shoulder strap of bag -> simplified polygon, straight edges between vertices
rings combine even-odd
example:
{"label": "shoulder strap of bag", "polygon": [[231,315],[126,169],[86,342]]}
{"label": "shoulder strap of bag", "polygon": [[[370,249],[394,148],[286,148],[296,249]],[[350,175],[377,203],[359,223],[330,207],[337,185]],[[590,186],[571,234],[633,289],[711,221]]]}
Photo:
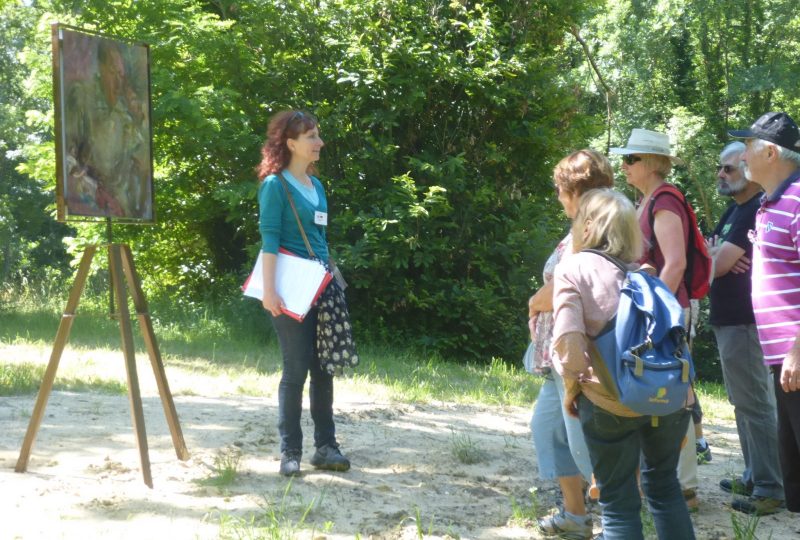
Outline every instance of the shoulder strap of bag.
{"label": "shoulder strap of bag", "polygon": [[[688,203],[682,192],[670,184],[666,183],[657,189],[658,193],[654,193],[648,204],[648,215],[650,228],[651,232],[649,240],[650,245],[649,252],[649,260],[655,264],[655,247],[656,243],[654,225],[655,218],[654,211],[654,206],[657,199],[665,194],[672,196],[680,201],[686,214],[687,222],[691,221],[688,209]],[[686,245],[687,257],[689,253],[689,242],[691,242],[691,233]]]}
{"label": "shoulder strap of bag", "polygon": [[584,249],[580,251],[598,255],[606,259],[616,265],[623,273],[623,274],[627,274],[629,271],[628,267],[621,260],[606,253],[602,251],[594,249]]}
{"label": "shoulder strap of bag", "polygon": [[287,182],[282,173],[283,172],[278,172],[277,176],[281,182],[289,202],[294,215],[297,221],[298,227],[308,252],[312,258],[316,258],[316,255],[311,247],[301,222],[292,196],[288,188]]}
{"label": "shoulder strap of bag", "polygon": [[656,198],[664,194],[668,194],[679,200],[682,204],[687,219],[688,231],[686,247],[686,267],[683,282],[686,287],[687,293],[692,297],[693,274],[695,270],[695,251],[702,253],[704,251],[703,247],[699,245],[696,231],[692,230],[693,227],[699,230],[697,220],[684,194],[676,187],[667,184],[667,188],[662,190],[659,194],[651,198],[649,206],[649,221],[651,229],[650,247],[649,256],[651,261],[655,262],[655,258],[654,248],[655,244],[654,215],[653,209]]}

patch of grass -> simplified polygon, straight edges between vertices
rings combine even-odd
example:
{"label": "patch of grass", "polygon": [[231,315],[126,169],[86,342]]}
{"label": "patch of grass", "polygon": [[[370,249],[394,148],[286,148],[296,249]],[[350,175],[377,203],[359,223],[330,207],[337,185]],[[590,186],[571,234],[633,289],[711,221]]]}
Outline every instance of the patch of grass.
{"label": "patch of grass", "polygon": [[[232,308],[198,307],[185,311],[157,306],[150,305],[150,311],[161,355],[169,374],[176,367],[193,375],[206,375],[230,382],[230,390],[247,395],[263,395],[272,385],[264,384],[264,378],[280,371],[280,354],[271,330],[249,331],[260,322],[264,329],[268,328],[266,317],[254,317],[243,305],[238,319],[233,319]],[[122,353],[118,322],[109,318],[105,297],[98,299],[89,297],[81,300],[65,350],[65,355],[79,359],[68,364],[62,356],[55,384],[56,389],[81,391],[96,390],[113,393],[126,392],[125,372],[115,368],[125,365],[101,362],[102,366],[94,366],[95,359]],[[12,367],[15,380],[0,385],[0,393],[11,394],[33,393],[38,389],[66,301],[36,303],[28,295],[8,303],[0,313],[0,363],[15,366],[30,364],[24,367]],[[140,360],[148,357],[135,316],[132,321],[136,358]],[[98,368],[115,371],[109,379],[97,378]],[[140,381],[145,382],[151,375],[149,369],[140,369]],[[192,393],[191,388],[184,392],[174,387],[175,394]],[[8,356],[3,355],[5,345],[9,351]]]}
{"label": "patch of grass", "polygon": [[[435,515],[430,516],[426,528],[420,507],[414,505],[414,515],[407,515],[403,517],[393,531],[394,535],[406,537],[405,530],[409,521],[413,522],[414,526],[413,532],[418,540],[423,540],[424,538],[437,537],[443,532],[440,529],[444,530],[444,527],[435,527]],[[455,540],[461,537],[458,534],[452,531],[452,524],[448,526],[442,537]]]}
{"label": "patch of grass", "polygon": [[[756,515],[737,516],[737,511],[731,511],[731,521],[735,540],[760,540],[756,533],[760,520],[760,516]],[[772,540],[772,531],[770,531],[768,536],[763,540]]]}
{"label": "patch of grass", "polygon": [[428,403],[434,401],[447,401],[461,403],[478,403],[498,405],[528,406],[534,402],[542,381],[522,370],[496,359],[489,364],[459,364],[447,361],[435,355],[425,358],[410,350],[400,350],[387,347],[365,344],[359,346],[362,362],[352,376],[337,381],[337,385],[350,385],[362,391],[371,387],[384,396],[387,391],[394,401],[409,403]]}
{"label": "patch of grass", "polygon": [[[20,363],[0,363],[0,395],[5,396],[31,394],[38,392],[45,373],[45,366],[26,362]],[[53,386],[54,390],[72,391],[76,392],[97,391],[110,394],[123,394],[127,393],[126,383],[112,379],[104,379],[96,376],[88,375],[72,376],[68,373],[65,377],[57,375]]]}
{"label": "patch of grass", "polygon": [[728,422],[735,421],[734,411],[733,406],[729,403],[724,385],[716,382],[695,382],[694,388],[700,400],[704,415],[704,422],[708,421],[709,423],[720,422]]}
{"label": "patch of grass", "polygon": [[67,391],[78,392],[96,391],[109,394],[124,395],[128,393],[127,385],[125,382],[112,379],[106,379],[94,376],[86,377],[61,377],[57,376],[54,385],[54,389]]}
{"label": "patch of grass", "polygon": [[512,435],[507,435],[503,435],[504,444],[504,448],[509,449],[515,449],[520,448],[516,437]]}
{"label": "patch of grass", "polygon": [[457,433],[451,429],[451,451],[458,461],[465,464],[474,464],[487,460],[488,454],[475,443],[468,434]]}
{"label": "patch of grass", "polygon": [[211,464],[211,474],[206,478],[199,481],[200,485],[207,485],[222,488],[229,486],[234,483],[238,476],[241,459],[241,450],[237,448],[227,448],[219,451],[214,458],[213,466]]}
{"label": "patch of grass", "polygon": [[36,392],[38,389],[44,374],[45,367],[28,363],[21,364],[0,364],[0,395],[7,396],[11,395],[28,394]]}
{"label": "patch of grass", "polygon": [[530,487],[527,504],[517,502],[515,497],[511,496],[510,501],[512,511],[510,521],[523,526],[531,526],[536,523],[538,519],[542,516],[542,508],[538,498],[538,491],[536,487]]}
{"label": "patch of grass", "polygon": [[432,533],[434,520],[434,516],[431,516],[428,526],[427,533],[423,528],[423,524],[422,519],[421,512],[418,506],[415,506],[415,519],[416,531],[418,540],[424,540],[426,533],[429,537]]}
{"label": "patch of grass", "polygon": [[[317,525],[312,523],[309,527],[307,521],[313,510],[320,506],[327,490],[327,486],[308,503],[301,501],[299,506],[294,505],[290,494],[292,483],[291,478],[282,493],[279,500],[274,502],[267,498],[262,506],[263,513],[240,517],[224,513],[220,515],[219,539],[224,540],[289,540],[297,537],[301,531],[311,529],[310,538],[316,538]],[[320,532],[328,534],[335,524],[330,521],[325,521],[320,528]]]}
{"label": "patch of grass", "polygon": [[[723,464],[724,470],[723,478],[730,480],[732,483],[741,478],[742,477],[735,472],[738,466],[732,459],[728,458]],[[740,493],[731,493],[731,500],[738,495],[744,495]]]}
{"label": "patch of grass", "polygon": [[[281,355],[269,320],[260,307],[245,300],[231,300],[226,304],[192,304],[178,308],[167,303],[151,302],[150,311],[160,351],[168,372],[177,369],[196,375],[212,376],[231,382],[230,391],[245,395],[265,395],[272,386],[264,377],[274,377],[281,371]],[[501,405],[530,406],[535,400],[542,381],[496,358],[488,364],[461,364],[411,350],[358,341],[362,364],[351,375],[337,379],[337,386],[343,389],[371,393],[403,403],[429,403],[433,401]],[[0,313],[0,343],[38,347],[37,359],[51,349],[67,295],[62,300],[37,303],[27,297],[16,302],[9,302]],[[108,317],[107,297],[81,299],[66,350],[90,351],[84,355],[88,363],[98,350],[115,352],[121,350],[118,323]],[[82,379],[86,387],[103,386],[102,381],[90,380],[93,366],[81,366],[72,384],[76,390]],[[138,325],[134,320],[134,336],[137,358],[147,358]],[[26,384],[16,383],[17,392],[33,392],[42,378],[37,377]],[[191,389],[172,388],[176,394],[191,394]],[[124,375],[117,387],[124,390]]]}
{"label": "patch of grass", "polygon": [[[170,302],[162,301],[149,303],[149,311],[158,343],[163,356],[171,355],[183,358],[195,358],[221,365],[241,365],[260,372],[280,368],[279,356],[275,355],[273,361],[267,361],[266,354],[269,349],[277,351],[277,344],[266,315],[261,308],[241,299],[224,303],[190,304],[177,307]],[[28,295],[23,295],[9,302],[0,313],[0,343],[21,344],[52,344],[66,303],[65,293],[59,302],[54,302],[52,298],[38,300]],[[67,347],[120,350],[119,322],[108,315],[107,296],[95,297],[84,295],[78,307],[68,341]],[[137,354],[144,354],[144,345],[133,307],[129,306],[132,318],[133,333]],[[266,348],[267,343],[275,346]]]}

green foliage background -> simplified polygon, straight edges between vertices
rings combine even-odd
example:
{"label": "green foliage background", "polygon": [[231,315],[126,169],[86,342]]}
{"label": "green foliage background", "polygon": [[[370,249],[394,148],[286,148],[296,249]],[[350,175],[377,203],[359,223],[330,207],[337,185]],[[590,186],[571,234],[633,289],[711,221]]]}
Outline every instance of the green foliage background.
{"label": "green foliage background", "polygon": [[[713,166],[728,127],[746,125],[767,109],[782,109],[800,118],[799,73],[793,62],[800,26],[788,2],[753,0],[572,1],[298,0],[0,1],[0,174],[0,282],[10,290],[38,280],[67,281],[66,262],[80,253],[82,245],[104,240],[103,227],[81,224],[69,229],[53,222],[54,157],[49,23],[57,21],[151,44],[153,119],[158,226],[116,226],[115,239],[131,244],[150,297],[168,298],[177,305],[236,299],[240,283],[258,248],[255,164],[268,117],[279,109],[303,107],[318,115],[326,144],[320,169],[332,203],[329,240],[351,286],[348,292],[359,335],[429,349],[458,360],[519,357],[526,341],[526,305],[543,263],[567,225],[551,189],[551,167],[570,151],[589,145],[602,150],[625,141],[632,126],[668,130],[690,165],[674,174],[709,227],[727,203],[714,194]],[[602,85],[575,36],[582,38],[604,81]]]}

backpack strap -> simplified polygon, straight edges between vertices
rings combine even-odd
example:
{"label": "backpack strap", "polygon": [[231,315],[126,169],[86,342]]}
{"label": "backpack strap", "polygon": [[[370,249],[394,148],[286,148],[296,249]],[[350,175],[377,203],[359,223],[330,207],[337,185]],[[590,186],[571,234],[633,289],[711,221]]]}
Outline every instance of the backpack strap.
{"label": "backpack strap", "polygon": [[602,257],[616,265],[623,273],[623,274],[627,274],[629,271],[629,269],[625,263],[619,259],[604,252],[599,250],[593,249],[584,249],[580,251],[594,254]]}
{"label": "backpack strap", "polygon": [[683,206],[687,222],[687,236],[685,249],[686,265],[682,282],[686,288],[687,294],[690,294],[690,287],[694,270],[694,249],[696,248],[693,231],[690,229],[697,226],[696,220],[693,224],[692,216],[686,196],[676,187],[670,184],[664,184],[666,187],[650,199],[648,207],[649,221],[651,233],[650,239],[649,260],[655,264],[655,253],[654,208],[656,199],[665,194],[669,195],[679,200]]}
{"label": "backpack strap", "polygon": [[[686,215],[687,221],[691,221],[688,210],[688,204],[684,195],[675,187],[670,184],[666,183],[657,189],[658,193],[651,198],[648,204],[648,220],[651,231],[649,241],[650,245],[649,252],[649,259],[655,263],[655,249],[656,241],[654,227],[654,222],[655,218],[654,211],[654,206],[657,199],[665,194],[669,195],[679,200],[684,208]],[[691,241],[691,234],[689,237],[686,248],[687,254],[689,253],[688,242]],[[689,266],[688,257],[687,258],[687,267]]]}

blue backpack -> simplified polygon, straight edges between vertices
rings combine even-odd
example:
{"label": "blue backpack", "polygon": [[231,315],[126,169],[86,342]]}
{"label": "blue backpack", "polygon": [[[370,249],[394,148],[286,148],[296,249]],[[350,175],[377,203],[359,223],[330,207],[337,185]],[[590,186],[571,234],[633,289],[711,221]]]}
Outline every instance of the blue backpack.
{"label": "blue backpack", "polygon": [[[674,295],[661,280],[642,271],[629,271],[621,261],[597,250],[583,250],[601,256],[612,262],[626,274],[621,290],[618,312],[598,336],[589,341],[594,370],[600,380],[610,380],[620,402],[636,413],[657,417],[674,413],[686,404],[689,387],[696,376],[686,337],[683,310]],[[658,425],[655,417],[652,424]]]}

